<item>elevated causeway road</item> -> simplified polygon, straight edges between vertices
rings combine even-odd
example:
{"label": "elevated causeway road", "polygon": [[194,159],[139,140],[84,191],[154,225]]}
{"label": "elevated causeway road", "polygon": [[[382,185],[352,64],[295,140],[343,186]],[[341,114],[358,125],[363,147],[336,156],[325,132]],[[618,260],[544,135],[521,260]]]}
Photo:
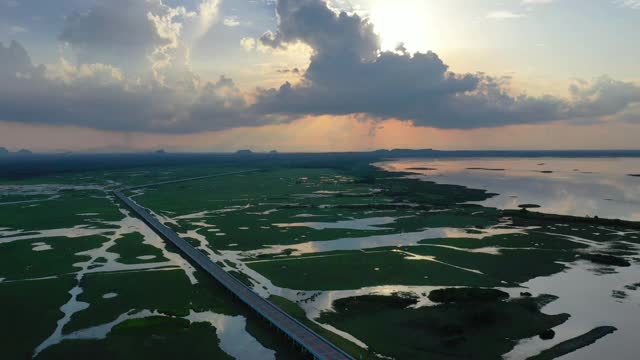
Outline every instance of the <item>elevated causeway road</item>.
{"label": "elevated causeway road", "polygon": [[123,188],[119,191],[128,190],[132,190],[149,187],[161,185],[171,184],[183,182],[203,179],[224,176],[233,175],[251,172],[255,172],[261,169],[253,169],[251,170],[247,170],[232,172],[223,173],[196,177],[179,179],[160,182],[155,183],[151,183]]}
{"label": "elevated causeway road", "polygon": [[127,197],[120,191],[116,190],[112,193],[135,213],[149,226],[164,239],[171,242],[185,255],[209,274],[250,307],[304,348],[316,358],[326,360],[341,360],[346,359],[353,360],[353,358],[270,302],[260,296],[234,277],[225,271],[205,255],[176,234],[173,230],[161,223],[146,210]]}

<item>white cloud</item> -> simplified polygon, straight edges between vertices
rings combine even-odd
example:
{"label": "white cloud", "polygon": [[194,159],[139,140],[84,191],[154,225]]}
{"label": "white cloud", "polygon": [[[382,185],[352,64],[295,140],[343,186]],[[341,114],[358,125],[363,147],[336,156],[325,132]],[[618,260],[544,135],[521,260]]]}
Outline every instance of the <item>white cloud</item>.
{"label": "white cloud", "polygon": [[615,3],[621,6],[633,9],[640,10],[640,0],[615,0]]}
{"label": "white cloud", "polygon": [[232,27],[238,26],[241,24],[237,17],[235,16],[228,16],[224,18],[223,23],[225,26]]}
{"label": "white cloud", "polygon": [[[631,106],[640,103],[640,86],[631,82],[617,81],[606,77],[598,78],[591,82],[584,81],[571,86],[569,99],[550,95],[533,96],[513,91],[510,87],[510,77],[494,77],[483,74],[455,73],[434,52],[408,54],[404,53],[380,52],[380,41],[368,19],[344,13],[337,14],[321,0],[279,0],[277,11],[279,21],[277,31],[266,33],[260,40],[263,45],[277,49],[288,48],[289,44],[305,43],[313,49],[312,56],[300,82],[296,84],[285,82],[279,88],[260,89],[254,107],[260,113],[288,116],[365,114],[371,118],[405,120],[417,126],[463,129],[494,127],[527,123],[532,124],[556,121],[594,122],[619,114]],[[521,15],[498,11],[493,18],[513,18]]]}
{"label": "white cloud", "polygon": [[240,44],[246,51],[251,51],[256,49],[257,44],[257,40],[254,38],[249,37],[245,37],[241,39]]}
{"label": "white cloud", "polygon": [[110,65],[102,64],[83,64],[75,66],[70,63],[62,57],[57,64],[48,65],[46,71],[46,78],[49,80],[59,80],[67,84],[71,84],[75,82],[88,81],[103,85],[118,85],[128,80],[133,81],[134,79],[126,79],[121,70]]}
{"label": "white cloud", "polygon": [[522,4],[529,5],[550,4],[555,0],[523,0],[522,3]]}
{"label": "white cloud", "polygon": [[494,11],[487,13],[486,18],[491,19],[503,20],[506,19],[515,19],[525,17],[525,15],[520,13],[516,13],[509,11],[501,10],[499,11]]}
{"label": "white cloud", "polygon": [[[173,80],[183,81],[190,72],[190,56],[191,48],[202,36],[206,34],[217,19],[220,0],[199,0],[195,11],[188,10],[183,6],[169,6],[162,0],[99,0],[89,11],[82,13],[74,13],[66,17],[64,27],[59,39],[71,45],[76,55],[79,64],[90,64],[97,63],[110,64],[120,68],[129,75],[149,74],[162,83]],[[182,74],[180,79],[175,79],[176,74]]]}
{"label": "white cloud", "polygon": [[22,45],[14,41],[7,48],[0,42],[0,96],[0,120],[37,124],[74,125],[98,129],[122,131],[143,131],[173,133],[183,133],[258,125],[263,119],[248,107],[243,95],[231,79],[222,76],[215,82],[202,80],[192,75],[185,81],[168,81],[162,84],[153,79],[132,77],[113,65],[97,63],[74,65],[64,59],[60,59],[60,63],[51,66],[33,65],[29,55]]}
{"label": "white cloud", "polygon": [[198,19],[198,27],[195,34],[197,39],[205,35],[211,27],[215,22],[218,17],[220,0],[202,0],[199,6],[199,10],[197,15]]}

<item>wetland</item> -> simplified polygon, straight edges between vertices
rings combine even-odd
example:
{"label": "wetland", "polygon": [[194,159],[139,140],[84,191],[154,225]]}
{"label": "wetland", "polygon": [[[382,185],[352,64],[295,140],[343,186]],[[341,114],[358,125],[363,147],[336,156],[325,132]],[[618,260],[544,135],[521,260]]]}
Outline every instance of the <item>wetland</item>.
{"label": "wetland", "polygon": [[614,353],[618,359],[632,359],[635,354],[633,336],[640,328],[640,270],[639,179],[626,174],[640,163],[637,159],[473,159],[403,159],[388,161],[345,161],[333,165],[322,162],[261,163],[260,171],[180,182],[174,180],[255,169],[257,163],[211,163],[67,172],[20,179],[5,179],[0,185],[0,314],[4,322],[3,353],[10,359],[58,359],[90,354],[98,358],[174,358],[179,347],[182,358],[295,359],[306,356],[187,260],[112,197],[110,190],[154,182],[156,186],[129,190],[126,194],[223,268],[355,358],[516,359],[538,358],[597,359]]}

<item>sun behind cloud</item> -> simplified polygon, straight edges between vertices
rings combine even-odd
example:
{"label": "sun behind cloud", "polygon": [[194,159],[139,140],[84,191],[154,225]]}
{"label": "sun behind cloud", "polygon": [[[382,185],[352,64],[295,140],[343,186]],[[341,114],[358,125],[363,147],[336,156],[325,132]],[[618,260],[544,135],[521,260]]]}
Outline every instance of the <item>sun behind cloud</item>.
{"label": "sun behind cloud", "polygon": [[381,49],[384,50],[394,51],[401,43],[410,52],[431,50],[434,45],[433,36],[433,32],[429,25],[433,23],[430,19],[432,14],[425,1],[415,0],[402,0],[392,1],[378,0],[372,4],[370,15],[370,21],[374,24],[375,30],[379,35],[381,39]]}

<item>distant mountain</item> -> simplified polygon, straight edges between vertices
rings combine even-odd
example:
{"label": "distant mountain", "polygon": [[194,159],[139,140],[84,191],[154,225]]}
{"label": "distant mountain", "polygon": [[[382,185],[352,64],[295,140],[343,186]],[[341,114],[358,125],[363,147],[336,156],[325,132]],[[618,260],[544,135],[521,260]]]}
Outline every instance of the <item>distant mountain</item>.
{"label": "distant mountain", "polygon": [[271,154],[278,154],[278,151],[276,150],[272,150],[268,153]]}
{"label": "distant mountain", "polygon": [[160,149],[156,151],[155,150],[155,154],[161,154],[159,155],[167,154],[167,153],[164,149]]}
{"label": "distant mountain", "polygon": [[252,155],[253,153],[254,152],[248,149],[241,149],[243,150],[239,150],[235,153],[238,155]]}
{"label": "distant mountain", "polygon": [[9,154],[9,152],[6,148],[2,147],[0,147],[0,156]]}
{"label": "distant mountain", "polygon": [[17,154],[26,155],[32,155],[33,153],[33,152],[27,149],[22,149],[18,151],[17,150]]}

